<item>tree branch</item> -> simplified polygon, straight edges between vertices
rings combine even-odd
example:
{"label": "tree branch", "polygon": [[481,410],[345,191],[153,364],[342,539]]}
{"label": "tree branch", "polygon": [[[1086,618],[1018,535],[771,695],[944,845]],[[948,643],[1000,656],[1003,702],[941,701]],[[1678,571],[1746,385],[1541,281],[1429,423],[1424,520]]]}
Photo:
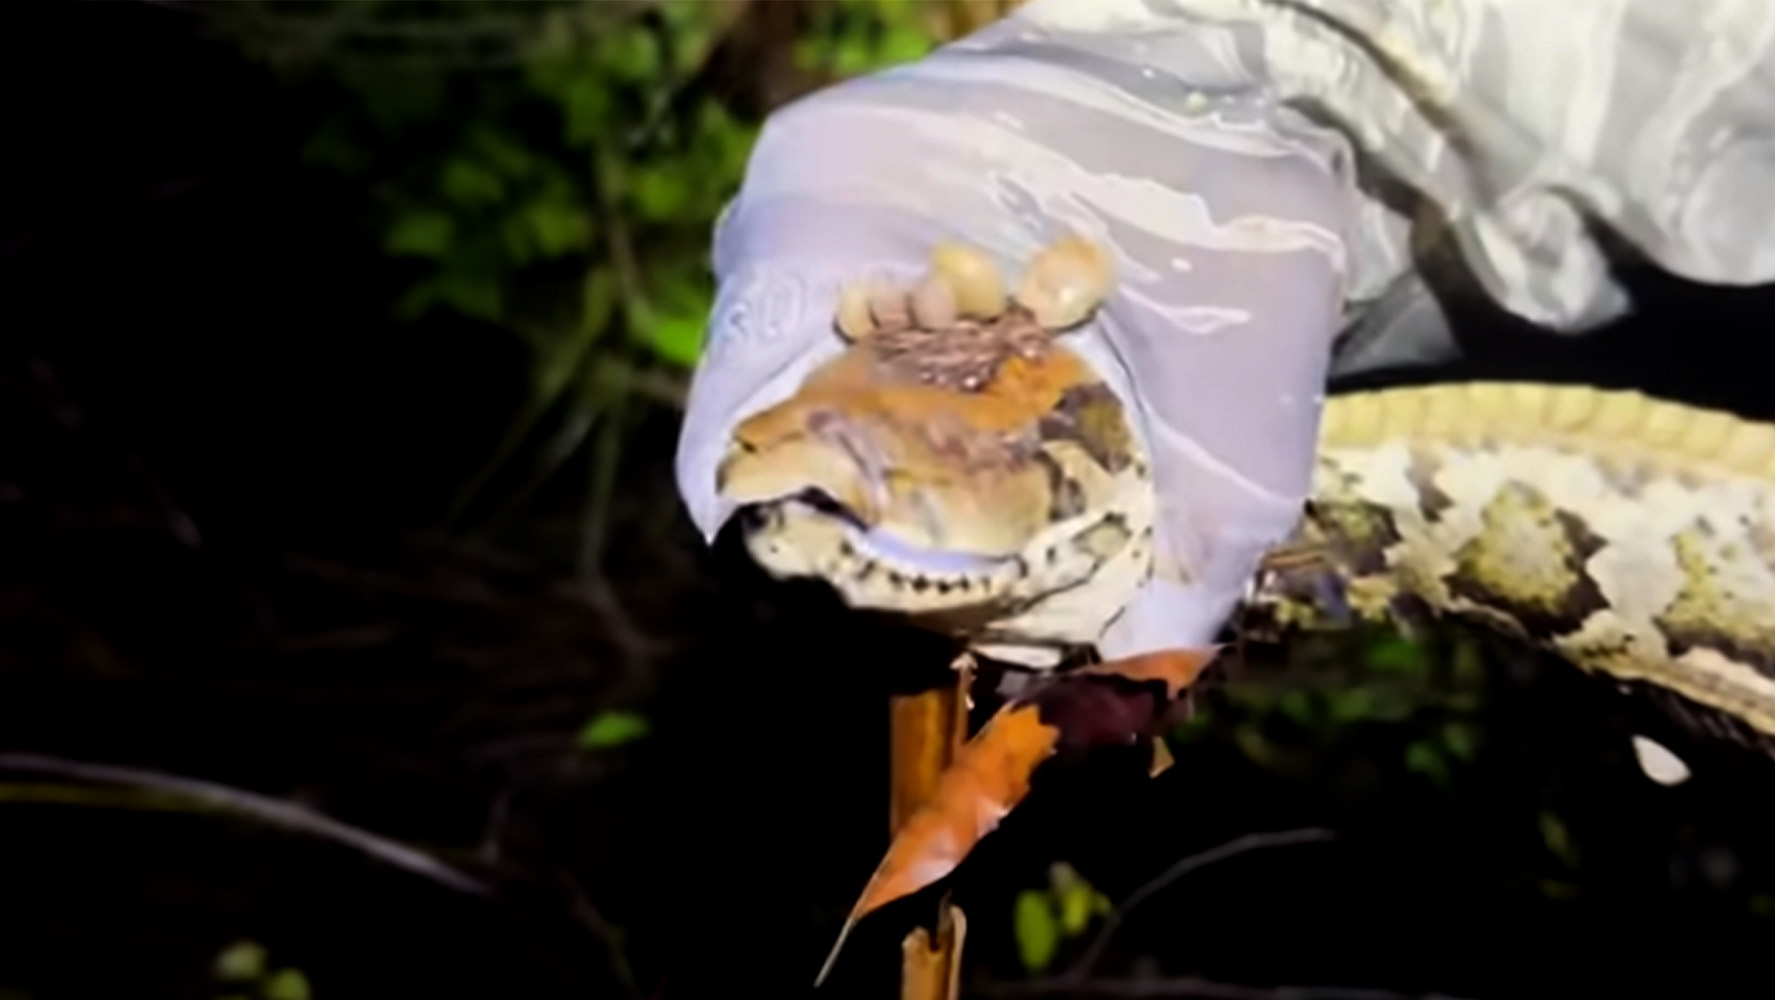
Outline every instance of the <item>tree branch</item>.
{"label": "tree branch", "polygon": [[1288,831],[1248,834],[1214,848],[1185,857],[1128,896],[1106,919],[1101,929],[1081,957],[1060,979],[1064,982],[1082,983],[1128,915],[1134,908],[1183,877],[1202,868],[1250,851],[1332,840],[1335,836],[1333,831],[1322,828],[1305,828]]}
{"label": "tree branch", "polygon": [[494,895],[490,886],[443,863],[425,853],[376,834],[343,823],[307,809],[260,794],[207,781],[134,768],[89,763],[26,753],[0,753],[0,771],[50,776],[94,783],[120,785],[184,798],[224,812],[245,816],[289,831],[329,840],[352,848],[374,859],[462,893],[486,897]]}

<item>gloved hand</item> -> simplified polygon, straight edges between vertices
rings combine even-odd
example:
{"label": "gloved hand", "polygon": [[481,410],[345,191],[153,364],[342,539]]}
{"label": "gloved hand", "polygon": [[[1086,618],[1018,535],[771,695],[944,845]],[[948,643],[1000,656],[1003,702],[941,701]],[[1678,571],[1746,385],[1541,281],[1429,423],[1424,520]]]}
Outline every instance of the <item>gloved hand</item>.
{"label": "gloved hand", "polygon": [[[1099,650],[1109,658],[1210,642],[1241,594],[1259,555],[1293,528],[1307,487],[1331,340],[1338,325],[1352,200],[1342,140],[1212,69],[1215,60],[1182,33],[1151,39],[1151,64],[1100,64],[1085,47],[1049,48],[1046,34],[1013,20],[907,68],[845,83],[783,110],[769,122],[753,155],[743,189],[720,221],[714,252],[720,290],[707,350],[695,377],[678,460],[680,487],[697,527],[712,539],[727,515],[716,498],[715,470],[737,421],[789,395],[806,372],[842,349],[831,325],[841,285],[872,276],[911,281],[939,240],[982,246],[1012,275],[1038,247],[1072,231],[1096,241],[1113,253],[1118,284],[1090,326],[1065,336],[1121,397],[1153,466],[1160,507],[1155,578],[1102,639]],[[1158,103],[1148,108],[1127,101],[1130,92]]]}

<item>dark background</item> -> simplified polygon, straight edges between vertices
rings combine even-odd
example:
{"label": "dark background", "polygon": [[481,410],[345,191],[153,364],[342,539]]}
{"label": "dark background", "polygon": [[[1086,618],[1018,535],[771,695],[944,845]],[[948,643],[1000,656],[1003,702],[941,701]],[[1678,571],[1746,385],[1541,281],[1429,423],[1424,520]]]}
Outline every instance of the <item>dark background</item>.
{"label": "dark background", "polygon": [[[229,943],[252,938],[308,977],[315,997],[800,996],[885,843],[886,693],[941,651],[849,618],[816,591],[766,585],[727,547],[707,552],[680,512],[669,473],[677,412],[662,403],[632,409],[599,572],[576,567],[584,473],[558,475],[496,526],[448,526],[443,515],[524,399],[529,356],[497,325],[450,314],[397,323],[385,304],[409,272],[364,231],[361,183],[312,169],[295,152],[337,95],[291,87],[186,8],[150,3],[15,3],[1,7],[0,308],[0,750],[184,775],[295,803],[457,863],[498,887],[494,899],[466,895],[318,836],[109,787],[0,768],[0,997],[220,997],[209,966]],[[1760,945],[1775,931],[1770,765],[1760,751],[1694,740],[1649,703],[1493,640],[1446,628],[1415,645],[1405,671],[1371,677],[1362,658],[1387,636],[1347,635],[1266,651],[1202,700],[1209,712],[1173,741],[1179,764],[1156,782],[1117,754],[1051,766],[1028,803],[964,868],[955,887],[971,918],[968,988],[981,997],[1022,982],[1037,995],[1266,995],[1286,983],[1465,996],[1765,995],[1773,983]],[[1772,291],[1699,288],[1637,270],[1635,318],[1583,340],[1551,338],[1478,313],[1461,315],[1472,356],[1457,368],[1386,374],[1363,383],[1516,376],[1624,387],[1768,419]],[[1068,989],[1018,966],[1012,900],[1063,859],[1117,901],[1186,856],[1246,832],[1331,827],[1338,841],[1246,856],[1197,873],[1132,912],[1097,970],[1111,992]],[[885,995],[899,937],[930,901],[923,896],[871,918],[841,961],[831,995]],[[1697,778],[1671,790],[1643,779],[1627,747],[1628,734],[1648,731],[1683,754]],[[643,712],[652,732],[619,748],[587,748],[575,739],[586,720],[608,710]],[[1411,751],[1453,725],[1473,735],[1476,751]],[[1338,692],[1364,685],[1394,709],[1348,709]],[[1458,648],[1490,665],[1477,676],[1450,671]],[[1171,992],[1134,992],[1135,975],[1155,976]]]}

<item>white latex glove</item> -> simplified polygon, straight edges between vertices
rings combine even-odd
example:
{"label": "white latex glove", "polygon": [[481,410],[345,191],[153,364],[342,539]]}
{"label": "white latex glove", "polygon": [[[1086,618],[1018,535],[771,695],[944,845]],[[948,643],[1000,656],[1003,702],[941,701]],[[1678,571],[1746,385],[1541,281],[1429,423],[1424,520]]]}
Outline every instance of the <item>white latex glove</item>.
{"label": "white latex glove", "polygon": [[[1508,307],[1556,328],[1582,329],[1624,308],[1579,217],[1577,196],[1666,266],[1702,280],[1745,281],[1775,278],[1775,165],[1769,131],[1768,71],[1775,5],[1767,0],[1594,0],[1558,4],[1505,0],[1404,4],[1374,0],[1037,0],[1012,17],[913,65],[833,87],[775,114],[755,150],[742,191],[718,224],[714,261],[720,285],[708,350],[696,374],[677,461],[680,488],[694,522],[711,540],[728,514],[717,503],[713,471],[738,420],[789,395],[802,377],[841,348],[830,324],[839,285],[872,274],[912,278],[939,239],[982,245],[1012,275],[1037,247],[1069,230],[1094,238],[1115,254],[1119,281],[1099,319],[1070,337],[1128,405],[1153,462],[1160,509],[1158,574],[1098,644],[1107,657],[1211,642],[1264,551],[1292,529],[1306,493],[1332,342],[1348,321],[1389,293],[1425,301],[1409,267],[1407,218],[1378,194],[1380,176],[1356,178],[1351,144],[1452,219],[1453,236],[1486,287]],[[1370,364],[1410,355],[1442,332],[1434,306],[1373,312],[1414,318],[1390,337],[1404,347],[1363,352]],[[1425,111],[1425,93],[1463,132],[1455,145]],[[1631,139],[1636,161],[1611,156],[1602,139]],[[1314,120],[1289,104],[1311,98]]]}

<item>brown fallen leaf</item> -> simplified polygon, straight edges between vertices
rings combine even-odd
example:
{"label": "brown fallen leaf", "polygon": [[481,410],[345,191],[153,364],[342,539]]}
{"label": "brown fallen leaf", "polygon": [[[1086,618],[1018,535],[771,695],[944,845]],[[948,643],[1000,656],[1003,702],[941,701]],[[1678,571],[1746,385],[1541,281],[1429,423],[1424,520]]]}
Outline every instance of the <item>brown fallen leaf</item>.
{"label": "brown fallen leaf", "polygon": [[1005,706],[964,746],[925,804],[912,814],[893,839],[886,854],[845,923],[815,982],[816,987],[824,981],[850,932],[862,917],[886,904],[920,890],[947,875],[988,832],[1027,794],[1030,776],[1038,764],[1053,754],[1058,744],[1060,732],[1042,721],[1038,707],[1014,702]]}
{"label": "brown fallen leaf", "polygon": [[1220,647],[1168,651],[1088,666],[1062,675],[1007,704],[963,747],[928,799],[902,825],[845,923],[814,984],[823,984],[852,928],[867,914],[947,877],[1028,793],[1034,770],[1064,745],[1083,747],[1133,743],[1149,735],[1172,701],[1222,652]]}

